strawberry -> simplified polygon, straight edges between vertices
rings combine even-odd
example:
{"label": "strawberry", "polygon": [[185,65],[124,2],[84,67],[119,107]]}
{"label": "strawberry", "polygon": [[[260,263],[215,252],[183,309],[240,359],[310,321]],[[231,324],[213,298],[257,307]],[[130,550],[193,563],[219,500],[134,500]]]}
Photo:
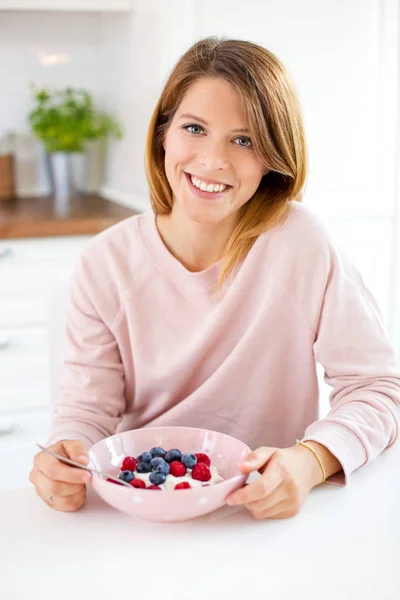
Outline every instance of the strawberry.
{"label": "strawberry", "polygon": [[202,462],[197,464],[193,467],[192,474],[192,478],[196,480],[203,481],[209,481],[211,478],[211,472],[209,466]]}
{"label": "strawberry", "polygon": [[187,489],[191,488],[190,483],[186,481],[179,483],[175,486],[175,488],[173,489],[178,490],[183,489]]}
{"label": "strawberry", "polygon": [[126,456],[123,461],[121,467],[121,471],[128,470],[134,472],[136,469],[138,462],[135,457],[130,456]]}
{"label": "strawberry", "polygon": [[180,477],[185,475],[187,470],[184,464],[177,460],[175,460],[170,463],[170,474],[176,477]]}
{"label": "strawberry", "polygon": [[130,482],[130,486],[131,485],[136,488],[140,488],[145,489],[146,487],[146,485],[144,481],[139,479],[134,479]]}
{"label": "strawberry", "polygon": [[210,467],[211,465],[211,460],[209,456],[203,453],[196,453],[195,455],[197,459],[197,463],[205,463],[206,465]]}
{"label": "strawberry", "polygon": [[155,485],[151,485],[149,486],[145,489],[157,490],[161,490],[161,488],[159,486]]}

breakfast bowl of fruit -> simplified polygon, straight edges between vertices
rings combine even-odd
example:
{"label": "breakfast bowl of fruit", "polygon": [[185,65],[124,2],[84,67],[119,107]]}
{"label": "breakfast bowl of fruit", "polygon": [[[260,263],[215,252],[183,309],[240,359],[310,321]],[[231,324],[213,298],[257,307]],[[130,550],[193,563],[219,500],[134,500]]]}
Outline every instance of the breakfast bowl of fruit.
{"label": "breakfast bowl of fruit", "polygon": [[238,463],[244,459],[251,449],[241,441],[223,433],[197,428],[172,426],[168,427],[150,427],[119,433],[104,439],[92,446],[89,452],[91,467],[113,476],[111,480],[93,474],[92,486],[102,499],[116,509],[141,519],[163,523],[186,521],[214,511],[224,505],[228,495],[245,484],[248,476],[239,470]]}

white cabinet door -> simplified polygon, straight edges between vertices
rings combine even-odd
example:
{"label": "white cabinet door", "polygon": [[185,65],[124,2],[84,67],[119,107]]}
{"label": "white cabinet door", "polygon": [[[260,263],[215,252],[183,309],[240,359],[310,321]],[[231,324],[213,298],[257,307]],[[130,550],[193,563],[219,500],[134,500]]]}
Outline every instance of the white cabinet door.
{"label": "white cabinet door", "polygon": [[50,385],[49,318],[51,311],[51,292],[56,287],[60,277],[68,279],[80,255],[92,236],[69,236],[63,237],[0,241],[0,415],[20,411],[46,409],[50,406]]}
{"label": "white cabinet door", "polygon": [[39,410],[48,411],[51,404],[50,400],[49,385],[47,380],[42,381],[36,385],[31,384],[28,380],[24,380],[14,387],[5,389],[1,388],[0,395],[0,423],[3,417],[7,417],[7,421],[14,423],[19,426],[21,418],[25,415],[27,411],[35,411]]}
{"label": "white cabinet door", "polygon": [[71,272],[73,267],[70,263],[60,261],[57,266],[44,264],[32,267],[24,266],[18,267],[18,277],[0,271],[0,333],[3,328],[20,326],[24,327],[39,324],[44,324],[47,318],[49,291],[53,283],[61,273],[67,275]]}
{"label": "white cabinet door", "polygon": [[36,324],[44,324],[47,318],[49,290],[60,274],[70,274],[91,236],[72,236],[64,238],[51,238],[24,240],[13,240],[0,242],[0,334],[2,328],[19,326],[24,327]]}
{"label": "white cabinet door", "polygon": [[3,329],[0,334],[0,413],[7,411],[44,407],[49,405],[49,392],[48,388],[49,374],[48,335],[45,328],[38,327],[27,329]]}

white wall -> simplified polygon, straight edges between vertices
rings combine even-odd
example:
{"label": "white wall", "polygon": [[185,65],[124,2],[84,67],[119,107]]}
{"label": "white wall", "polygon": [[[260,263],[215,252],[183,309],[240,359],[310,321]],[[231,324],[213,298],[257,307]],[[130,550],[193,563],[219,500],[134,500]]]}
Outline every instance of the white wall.
{"label": "white wall", "polygon": [[[193,43],[195,36],[195,3],[191,0],[138,0],[135,4],[135,9],[130,18],[130,41],[127,47],[126,59],[121,69],[124,85],[119,87],[117,95],[117,106],[122,112],[122,117],[126,127],[125,138],[111,148],[107,180],[102,192],[105,196],[141,210],[146,210],[150,208],[144,166],[144,149],[148,124],[167,75],[180,55]],[[115,52],[115,41],[119,34],[117,29],[114,34],[105,38],[104,53]]]}
{"label": "white wall", "polygon": [[[104,195],[138,209],[145,209],[149,207],[144,165],[144,149],[147,126],[159,93],[161,77],[160,68],[162,51],[159,42],[160,15],[157,11],[159,2],[148,2],[138,3],[137,10],[132,15],[128,15],[128,34],[121,63],[117,64],[118,76],[112,75],[114,86],[104,80],[104,88],[109,90],[110,100],[114,104],[120,115],[124,125],[124,138],[117,143],[111,144],[107,173],[107,181],[102,191]],[[104,44],[102,52],[106,60],[115,55],[120,33],[118,27],[113,29],[108,26],[104,28]]]}

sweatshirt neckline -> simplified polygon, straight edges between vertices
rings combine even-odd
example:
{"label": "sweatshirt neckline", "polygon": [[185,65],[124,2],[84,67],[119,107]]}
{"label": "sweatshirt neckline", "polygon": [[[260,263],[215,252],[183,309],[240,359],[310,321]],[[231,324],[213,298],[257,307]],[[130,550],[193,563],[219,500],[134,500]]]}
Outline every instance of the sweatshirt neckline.
{"label": "sweatshirt neckline", "polygon": [[158,269],[176,282],[181,281],[186,284],[190,284],[204,289],[211,290],[217,288],[222,260],[218,261],[206,269],[198,272],[191,272],[171,253],[164,243],[158,230],[156,223],[156,215],[152,212],[146,212],[140,216],[138,221],[140,237],[147,251]]}

